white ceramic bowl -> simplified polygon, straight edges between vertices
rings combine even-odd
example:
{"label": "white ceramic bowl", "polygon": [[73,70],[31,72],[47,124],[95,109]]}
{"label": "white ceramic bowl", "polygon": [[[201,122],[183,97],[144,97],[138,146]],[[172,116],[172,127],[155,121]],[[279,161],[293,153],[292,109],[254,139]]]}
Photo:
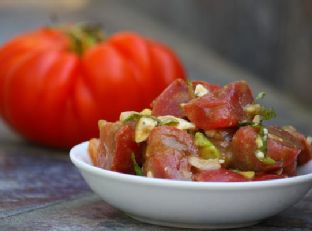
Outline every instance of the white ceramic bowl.
{"label": "white ceramic bowl", "polygon": [[307,164],[298,170],[300,175],[292,178],[255,182],[235,182],[231,183],[213,182],[190,182],[159,179],[155,179],[118,173],[101,169],[92,165],[87,151],[88,141],[71,148],[70,157],[72,161],[78,168],[91,189],[104,199],[108,203],[114,207],[124,212],[135,219],[149,223],[167,226],[190,228],[229,228],[249,226],[278,213],[299,201],[308,192],[312,185],[312,160]]}

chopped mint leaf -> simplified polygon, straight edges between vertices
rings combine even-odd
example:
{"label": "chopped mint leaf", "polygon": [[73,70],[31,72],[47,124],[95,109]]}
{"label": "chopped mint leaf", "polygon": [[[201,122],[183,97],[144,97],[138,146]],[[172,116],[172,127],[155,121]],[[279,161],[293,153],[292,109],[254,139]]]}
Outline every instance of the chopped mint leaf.
{"label": "chopped mint leaf", "polygon": [[136,161],[135,155],[133,152],[131,155],[131,159],[133,163],[134,170],[136,175],[141,176],[143,176],[144,175],[141,168]]}
{"label": "chopped mint leaf", "polygon": [[277,115],[273,108],[266,108],[262,107],[264,108],[261,111],[261,115],[263,120],[270,120],[276,117]]}
{"label": "chopped mint leaf", "polygon": [[265,157],[262,161],[264,164],[271,165],[275,164],[277,162],[275,160],[269,157]]}
{"label": "chopped mint leaf", "polygon": [[256,96],[256,100],[258,100],[263,99],[266,94],[265,92],[261,92],[257,94],[259,95]]}
{"label": "chopped mint leaf", "polygon": [[221,155],[220,151],[217,148],[204,134],[200,132],[196,132],[195,137],[195,145],[198,147],[199,151],[200,157],[204,159],[219,159]]}

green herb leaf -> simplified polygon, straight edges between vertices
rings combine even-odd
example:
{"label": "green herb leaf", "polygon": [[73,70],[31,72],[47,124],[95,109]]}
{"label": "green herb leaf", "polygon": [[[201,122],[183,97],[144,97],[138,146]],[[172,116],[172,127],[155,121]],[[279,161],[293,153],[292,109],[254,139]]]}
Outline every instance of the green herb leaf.
{"label": "green herb leaf", "polygon": [[251,180],[255,177],[255,172],[253,171],[241,171],[236,169],[232,169],[231,171],[239,174],[245,177],[246,179]]}
{"label": "green herb leaf", "polygon": [[267,145],[268,133],[268,129],[263,126],[261,126],[260,129],[260,134],[259,134],[261,138],[262,142],[262,147],[260,149],[262,152],[266,154],[267,152]]}
{"label": "green herb leaf", "polygon": [[270,120],[276,117],[277,115],[273,108],[265,108],[263,107],[261,111],[261,115],[263,120]]}
{"label": "green herb leaf", "polygon": [[262,161],[264,164],[271,165],[275,164],[277,162],[275,160],[269,157],[265,157]]}
{"label": "green herb leaf", "polygon": [[261,92],[257,94],[259,95],[256,96],[256,100],[258,100],[263,99],[266,94],[265,92]]}
{"label": "green herb leaf", "polygon": [[131,155],[131,159],[133,163],[134,170],[136,175],[141,176],[143,176],[144,175],[141,168],[136,161],[135,155],[133,152]]}
{"label": "green herb leaf", "polygon": [[171,116],[162,116],[158,117],[159,122],[160,120],[160,125],[162,125],[175,126],[179,124],[179,121]]}
{"label": "green herb leaf", "polygon": [[200,157],[204,159],[219,159],[221,155],[220,151],[217,148],[204,134],[200,132],[196,132],[195,137],[195,145],[198,147],[199,151]]}
{"label": "green herb leaf", "polygon": [[256,157],[257,156],[257,152],[263,153],[264,155],[264,157],[260,158],[257,157],[261,162],[268,165],[272,165],[276,163],[275,160],[268,156],[267,155],[267,147],[268,133],[268,129],[261,125],[259,133],[256,139],[257,149],[255,153]]}

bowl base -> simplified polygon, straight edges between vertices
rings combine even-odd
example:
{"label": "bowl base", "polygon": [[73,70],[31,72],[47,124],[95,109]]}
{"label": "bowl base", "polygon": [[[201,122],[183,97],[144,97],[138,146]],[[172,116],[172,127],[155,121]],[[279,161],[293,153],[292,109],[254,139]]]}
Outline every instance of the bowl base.
{"label": "bowl base", "polygon": [[245,227],[252,226],[260,222],[261,221],[256,221],[244,223],[223,224],[207,224],[203,223],[193,224],[188,223],[172,222],[159,220],[149,219],[151,218],[142,217],[130,214],[126,214],[130,217],[138,221],[155,225],[170,227],[182,228],[197,229],[225,229],[240,228]]}

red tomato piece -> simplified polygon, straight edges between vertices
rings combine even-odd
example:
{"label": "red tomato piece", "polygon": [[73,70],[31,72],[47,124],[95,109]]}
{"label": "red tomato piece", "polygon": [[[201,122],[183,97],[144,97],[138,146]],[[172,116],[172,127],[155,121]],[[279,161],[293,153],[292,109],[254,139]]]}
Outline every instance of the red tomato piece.
{"label": "red tomato piece", "polygon": [[154,100],[152,104],[152,114],[155,116],[172,115],[178,117],[183,117],[184,113],[181,107],[181,104],[187,102],[191,99],[191,95],[187,85],[185,81],[181,79],[178,79],[173,82]]}
{"label": "red tomato piece", "polygon": [[288,132],[280,128],[276,127],[269,127],[268,151],[268,155],[275,160],[282,160],[283,162],[283,174],[290,176],[296,175],[297,159],[297,158],[303,147],[298,139],[292,135]]}
{"label": "red tomato piece", "polygon": [[248,180],[243,176],[242,175],[226,169],[221,168],[217,170],[211,170],[201,171],[198,173],[194,174],[193,179],[195,181],[215,182],[243,182]]}
{"label": "red tomato piece", "polygon": [[302,149],[298,157],[297,162],[298,160],[298,165],[303,165],[308,162],[312,159],[312,144],[310,140],[310,143],[309,143],[306,137],[302,134],[298,132],[295,128],[291,127],[285,130],[287,131],[297,139],[301,146],[301,150]]}
{"label": "red tomato piece", "polygon": [[287,176],[295,176],[297,173],[297,160],[294,161],[288,165],[283,168],[282,174],[286,175]]}
{"label": "red tomato piece", "polygon": [[177,128],[169,126],[161,126],[155,128],[151,133],[148,139],[146,152],[145,155],[144,171],[146,175],[158,178],[174,179],[181,180],[191,180],[192,173],[191,171],[191,167],[188,163],[188,156],[193,155],[197,155],[198,151],[196,147],[193,143],[192,136],[186,132]]}
{"label": "red tomato piece", "polygon": [[243,107],[254,102],[253,96],[249,87],[245,81],[237,81],[229,84],[218,90],[212,92],[201,97],[191,100],[189,103],[185,104],[183,108],[187,116],[198,128],[206,130],[210,129],[232,127],[237,126],[240,121],[247,119],[247,116],[243,109]]}
{"label": "red tomato piece", "polygon": [[125,173],[134,173],[133,163],[131,159],[131,154],[134,153],[136,157],[137,162],[140,163],[142,162],[142,154],[140,146],[134,142],[134,124],[129,124],[123,125],[119,123],[112,123],[108,122],[100,128],[100,143],[97,161],[97,166],[109,170]]}
{"label": "red tomato piece", "polygon": [[302,143],[304,146],[303,150],[300,153],[297,160],[299,166],[303,165],[312,160],[312,144],[309,144],[306,139],[301,139]]}
{"label": "red tomato piece", "polygon": [[[267,155],[276,161],[276,163],[272,165],[265,164],[256,158],[255,152],[257,148],[256,145],[256,137],[258,133],[257,129],[250,126],[245,126],[247,127],[242,127],[235,133],[232,141],[233,157],[232,167],[245,171],[252,170],[250,171],[266,172],[270,172],[280,170],[278,169],[283,168],[283,173],[291,176],[294,172],[296,170],[292,168],[296,166],[296,159],[300,151],[297,146],[294,145],[294,143],[290,143],[291,135],[288,133],[282,136],[278,136],[275,128],[269,128],[269,135],[267,145]],[[285,133],[283,131],[277,130],[280,132]],[[284,138],[288,136],[288,139]]]}

